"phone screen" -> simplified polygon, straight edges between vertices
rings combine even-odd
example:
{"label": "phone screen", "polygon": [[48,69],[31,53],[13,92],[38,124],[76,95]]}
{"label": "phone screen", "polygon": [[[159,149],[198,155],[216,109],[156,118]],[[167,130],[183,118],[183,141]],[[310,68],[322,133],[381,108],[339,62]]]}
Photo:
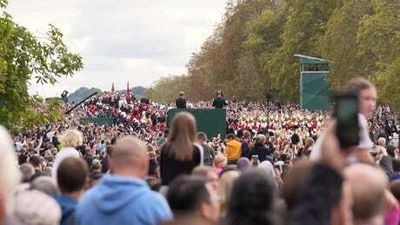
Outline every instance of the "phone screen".
{"label": "phone screen", "polygon": [[341,148],[346,148],[359,145],[359,134],[358,111],[358,100],[356,95],[347,93],[348,94],[341,94],[336,96],[334,116],[336,117],[336,134],[338,138],[339,142]]}

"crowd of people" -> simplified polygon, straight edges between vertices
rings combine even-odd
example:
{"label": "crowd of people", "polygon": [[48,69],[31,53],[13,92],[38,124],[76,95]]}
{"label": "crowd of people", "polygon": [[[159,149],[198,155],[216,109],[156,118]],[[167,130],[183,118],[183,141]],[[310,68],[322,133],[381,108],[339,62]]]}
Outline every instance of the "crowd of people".
{"label": "crowd of people", "polygon": [[[176,103],[177,108],[226,108],[226,136],[209,137],[196,129],[196,120],[190,113],[180,112],[175,117],[169,129],[166,125],[166,112],[176,106],[151,103],[146,98],[135,102],[132,96],[125,99],[116,93],[105,93],[91,98],[60,121],[10,136],[5,129],[0,128],[0,224],[50,225],[129,224],[207,224],[211,225],[294,224],[361,224],[392,225],[400,223],[400,156],[398,142],[398,120],[390,108],[382,106],[376,107],[376,91],[374,86],[366,80],[360,78],[350,81],[346,89],[356,93],[359,101],[360,144],[349,148],[341,148],[336,133],[334,119],[325,111],[307,111],[294,104],[286,104],[270,101],[265,104],[259,103],[227,101],[220,91],[212,102],[187,103],[184,93],[180,93]],[[82,117],[104,117],[114,121],[109,125],[82,123]],[[66,104],[64,110],[72,106]]]}

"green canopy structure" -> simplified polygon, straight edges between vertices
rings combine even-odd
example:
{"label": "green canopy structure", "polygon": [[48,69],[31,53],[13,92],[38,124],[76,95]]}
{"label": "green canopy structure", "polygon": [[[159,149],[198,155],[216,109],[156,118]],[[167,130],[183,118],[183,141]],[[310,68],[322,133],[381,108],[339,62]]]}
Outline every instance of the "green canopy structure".
{"label": "green canopy structure", "polygon": [[298,54],[293,55],[299,58],[301,66],[300,81],[300,104],[301,108],[309,110],[328,110],[329,106],[329,85],[328,81],[329,67],[328,63],[326,60],[314,57]]}

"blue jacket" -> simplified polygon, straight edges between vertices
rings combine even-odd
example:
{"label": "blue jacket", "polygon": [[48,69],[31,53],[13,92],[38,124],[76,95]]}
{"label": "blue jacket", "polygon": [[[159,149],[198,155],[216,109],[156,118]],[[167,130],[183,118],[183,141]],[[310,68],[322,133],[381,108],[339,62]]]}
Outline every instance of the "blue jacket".
{"label": "blue jacket", "polygon": [[60,207],[62,211],[62,216],[61,220],[60,225],[70,225],[74,224],[74,214],[75,208],[78,202],[74,199],[67,197],[63,195],[58,195],[60,196],[56,196],[55,199],[60,206]]}
{"label": "blue jacket", "polygon": [[151,191],[146,182],[140,179],[111,175],[106,175],[98,184],[86,193],[78,204],[76,211],[76,224],[81,225],[157,225],[164,221],[172,220],[172,213],[164,197],[158,193]]}

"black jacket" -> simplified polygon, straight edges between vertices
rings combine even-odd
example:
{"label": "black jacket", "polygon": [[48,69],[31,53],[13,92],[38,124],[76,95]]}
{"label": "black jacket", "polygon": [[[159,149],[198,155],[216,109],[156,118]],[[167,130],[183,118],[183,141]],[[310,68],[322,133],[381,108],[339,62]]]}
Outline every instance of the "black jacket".
{"label": "black jacket", "polygon": [[166,144],[161,148],[160,160],[159,164],[160,168],[161,184],[164,185],[169,185],[170,182],[180,175],[185,174],[191,174],[193,169],[200,164],[201,157],[200,155],[200,151],[195,145],[193,148],[193,156],[191,160],[180,161],[176,159],[174,155],[170,153],[171,150],[168,144]]}
{"label": "black jacket", "polygon": [[257,155],[258,155],[258,159],[262,162],[266,160],[267,155],[271,155],[270,154],[269,150],[265,147],[265,145],[258,143],[256,143],[250,153],[250,156]]}
{"label": "black jacket", "polygon": [[216,108],[220,108],[221,109],[228,104],[226,103],[225,99],[221,98],[222,97],[218,97],[214,99],[213,102],[212,106]]}
{"label": "black jacket", "polygon": [[186,109],[186,99],[182,97],[181,97],[177,99],[176,100],[176,107],[179,109]]}

